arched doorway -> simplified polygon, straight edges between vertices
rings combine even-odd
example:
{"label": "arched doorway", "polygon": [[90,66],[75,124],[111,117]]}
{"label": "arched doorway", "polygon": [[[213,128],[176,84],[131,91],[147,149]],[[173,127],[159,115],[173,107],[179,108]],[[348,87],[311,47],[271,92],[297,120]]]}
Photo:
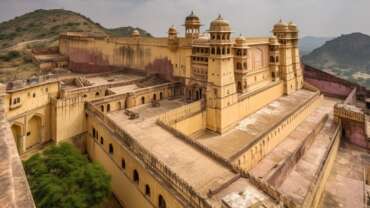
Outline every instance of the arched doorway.
{"label": "arched doorway", "polygon": [[153,94],[153,99],[155,102],[157,98],[156,94]]}
{"label": "arched doorway", "polygon": [[161,208],[166,208],[166,202],[162,195],[159,195],[158,200],[158,207]]}
{"label": "arched doorway", "polygon": [[22,127],[16,124],[13,124],[11,127],[12,132],[17,146],[18,152],[22,151],[21,150],[21,143],[22,139],[21,141],[23,135],[22,132]]}
{"label": "arched doorway", "polygon": [[42,121],[40,117],[36,115],[34,115],[28,122],[27,136],[26,139],[26,149],[31,147],[41,142],[42,128]]}

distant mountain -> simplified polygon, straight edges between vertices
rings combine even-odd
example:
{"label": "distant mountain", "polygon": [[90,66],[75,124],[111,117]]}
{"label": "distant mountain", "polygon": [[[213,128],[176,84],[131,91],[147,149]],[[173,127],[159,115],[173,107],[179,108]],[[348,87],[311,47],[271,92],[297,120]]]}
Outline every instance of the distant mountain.
{"label": "distant mountain", "polygon": [[343,35],[327,42],[322,46],[314,50],[309,54],[302,57],[302,61],[303,63],[323,70],[349,80],[366,86],[370,89],[370,36],[360,33],[353,33],[351,34]]}
{"label": "distant mountain", "polygon": [[302,38],[301,38],[299,42],[299,46],[301,54],[301,55],[305,55],[310,53],[315,49],[325,44],[325,42],[331,40],[335,38],[329,37],[318,37],[310,36],[306,36]]}
{"label": "distant mountain", "polygon": [[[8,21],[0,23],[0,49],[7,48],[18,43],[36,40],[45,40],[56,39],[60,33],[71,31],[78,32],[90,32],[99,34],[119,36],[129,36],[134,28],[130,27],[124,27],[109,29],[105,28],[87,17],[75,12],[61,9],[44,10],[40,9],[20,16]],[[149,33],[139,28],[136,28],[146,37]]]}

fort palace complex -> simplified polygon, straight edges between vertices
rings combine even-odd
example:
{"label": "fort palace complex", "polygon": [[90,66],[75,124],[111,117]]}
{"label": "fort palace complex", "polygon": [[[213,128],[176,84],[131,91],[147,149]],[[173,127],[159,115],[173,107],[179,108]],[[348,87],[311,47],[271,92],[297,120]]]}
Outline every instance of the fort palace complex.
{"label": "fort palace complex", "polygon": [[10,206],[34,207],[17,151],[23,157],[50,144],[66,141],[72,142],[88,155],[90,159],[101,164],[112,177],[113,194],[124,208],[187,208],[308,207],[367,207],[368,171],[370,160],[367,151],[369,146],[367,104],[368,91],[362,87],[301,64],[298,46],[298,27],[293,23],[280,21],[273,26],[271,37],[233,37],[231,25],[221,15],[211,22],[205,33],[201,33],[201,20],[192,12],[185,20],[185,36],[181,36],[173,25],[168,30],[168,36],[162,38],[142,37],[136,29],[130,37],[111,37],[85,33],[67,33],[60,35],[58,50],[33,51],[37,60],[46,60],[41,65],[52,67],[67,66],[71,73],[59,75],[49,75],[10,82],[5,86],[1,86],[0,129],[5,158],[0,165],[1,176],[10,181],[0,199]]}

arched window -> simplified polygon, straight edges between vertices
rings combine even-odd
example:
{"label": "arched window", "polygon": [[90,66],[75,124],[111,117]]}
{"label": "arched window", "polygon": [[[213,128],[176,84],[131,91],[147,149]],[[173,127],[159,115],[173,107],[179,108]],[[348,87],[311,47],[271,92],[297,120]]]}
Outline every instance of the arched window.
{"label": "arched window", "polygon": [[96,135],[96,131],[94,127],[92,130],[92,134],[94,138]]}
{"label": "arched window", "polygon": [[123,157],[121,160],[121,168],[123,169],[127,168],[126,167],[125,159]]}
{"label": "arched window", "polygon": [[274,63],[274,57],[272,56],[270,56],[270,62],[273,63]]}
{"label": "arched window", "polygon": [[145,186],[145,194],[146,196],[150,196],[151,195],[151,191],[149,186],[147,183]]}
{"label": "arched window", "polygon": [[166,202],[162,195],[159,195],[158,200],[158,207],[161,208],[166,208]]}
{"label": "arched window", "polygon": [[230,48],[227,48],[227,54],[230,54]]}
{"label": "arched window", "polygon": [[139,175],[137,170],[135,169],[133,172],[133,179],[136,184],[139,184]]}
{"label": "arched window", "polygon": [[153,94],[153,99],[155,102],[156,98],[156,94]]}
{"label": "arched window", "polygon": [[109,144],[109,153],[112,154],[114,153],[113,145],[111,144]]}
{"label": "arched window", "polygon": [[145,96],[141,97],[141,103],[144,104],[145,104],[145,97],[143,97]]}
{"label": "arched window", "polygon": [[278,62],[279,62],[279,57],[277,57],[279,56],[275,57],[275,61]]}
{"label": "arched window", "polygon": [[222,54],[225,55],[225,48],[222,48]]}
{"label": "arched window", "polygon": [[240,81],[238,81],[237,86],[238,86],[238,90],[242,90],[242,85]]}
{"label": "arched window", "polygon": [[100,143],[103,144],[104,144],[104,138],[102,137],[100,137]]}
{"label": "arched window", "polygon": [[104,105],[101,106],[101,111],[104,112]]}
{"label": "arched window", "polygon": [[244,62],[243,65],[244,69],[247,69],[247,62]]}
{"label": "arched window", "polygon": [[239,62],[237,62],[237,69],[242,69],[242,64]]}
{"label": "arched window", "polygon": [[160,92],[159,97],[160,100],[164,99],[163,98],[163,94],[164,93]]}
{"label": "arched window", "polygon": [[95,96],[99,96],[99,92],[96,92]]}
{"label": "arched window", "polygon": [[107,112],[111,111],[110,110],[110,104],[107,104]]}
{"label": "arched window", "polygon": [[217,49],[217,54],[220,55],[221,53],[221,51],[219,47]]}
{"label": "arched window", "polygon": [[100,144],[104,144],[104,138],[102,137],[100,137]]}

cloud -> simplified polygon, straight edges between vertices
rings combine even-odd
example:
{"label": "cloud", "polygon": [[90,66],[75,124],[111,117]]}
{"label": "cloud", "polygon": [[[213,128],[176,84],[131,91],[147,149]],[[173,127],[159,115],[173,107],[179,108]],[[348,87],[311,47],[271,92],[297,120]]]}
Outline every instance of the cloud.
{"label": "cloud", "polygon": [[158,36],[162,36],[166,34],[168,27],[174,24],[181,32],[184,19],[193,9],[200,18],[203,24],[203,31],[209,27],[209,23],[220,13],[230,22],[232,27],[236,34],[240,33],[253,36],[264,35],[268,35],[274,23],[281,18],[288,21],[293,20],[299,27],[302,35],[331,36],[335,36],[346,33],[357,32],[370,33],[367,21],[370,17],[370,15],[367,10],[370,6],[370,1],[366,0],[359,0],[353,1],[341,0],[252,0],[135,0],[33,0],[1,0],[0,5],[0,21],[4,21],[33,10],[41,8],[45,9],[58,8],[62,8],[75,11],[85,15],[107,27],[127,26],[128,25],[140,27]]}

